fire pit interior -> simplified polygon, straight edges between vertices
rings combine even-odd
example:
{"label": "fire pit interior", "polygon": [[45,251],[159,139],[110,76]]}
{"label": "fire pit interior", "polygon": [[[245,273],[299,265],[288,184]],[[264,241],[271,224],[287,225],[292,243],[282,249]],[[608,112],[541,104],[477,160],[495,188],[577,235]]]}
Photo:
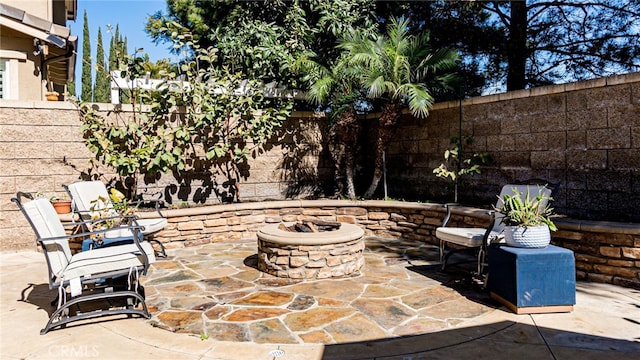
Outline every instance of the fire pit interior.
{"label": "fire pit interior", "polygon": [[313,220],[294,223],[284,223],[267,225],[258,231],[258,266],[260,270],[275,276],[296,279],[314,279],[335,278],[356,275],[364,264],[364,230],[353,224]]}

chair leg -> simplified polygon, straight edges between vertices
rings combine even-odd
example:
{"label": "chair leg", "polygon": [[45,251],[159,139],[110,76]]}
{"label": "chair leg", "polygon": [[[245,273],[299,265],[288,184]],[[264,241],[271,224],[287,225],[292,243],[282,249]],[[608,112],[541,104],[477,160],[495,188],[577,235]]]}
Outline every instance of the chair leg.
{"label": "chair leg", "polygon": [[487,282],[488,278],[488,272],[486,272],[487,262],[487,255],[486,251],[482,248],[481,247],[478,254],[477,275],[478,279],[482,282],[482,287],[486,287]]}
{"label": "chair leg", "polygon": [[[138,315],[148,319],[151,317],[143,297],[135,291],[117,291],[119,292],[95,294],[80,296],[67,302],[55,311],[54,311],[46,325],[40,332],[42,336],[52,329],[61,326],[63,326],[71,322],[99,317],[106,316],[123,314]],[[142,303],[143,310],[127,307],[122,309],[106,310],[99,310],[86,313],[69,316],[69,309],[84,302],[109,299],[118,298],[134,299],[134,303]]]}
{"label": "chair leg", "polygon": [[155,250],[154,248],[155,255],[158,257],[165,258],[167,257],[166,250],[164,246],[160,241],[153,239],[152,239],[148,241],[151,243],[157,244],[160,249],[161,250]]}
{"label": "chair leg", "polygon": [[445,242],[442,240],[440,240],[439,249],[439,260],[441,264],[441,270],[443,270],[444,271],[446,266],[445,247]]}

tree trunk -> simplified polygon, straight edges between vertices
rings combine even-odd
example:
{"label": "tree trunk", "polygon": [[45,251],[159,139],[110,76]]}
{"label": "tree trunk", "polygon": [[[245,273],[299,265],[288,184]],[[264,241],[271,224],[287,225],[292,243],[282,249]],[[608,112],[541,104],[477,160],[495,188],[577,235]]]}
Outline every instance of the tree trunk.
{"label": "tree trunk", "polygon": [[[355,110],[351,109],[341,114],[332,128],[333,151],[332,151],[335,163],[335,169],[336,179],[339,180],[342,176],[344,170],[344,183],[345,187],[339,186],[340,195],[344,195],[351,199],[355,199],[355,194],[354,177],[355,173],[354,168],[354,156],[357,144],[359,131],[360,127]],[[344,164],[344,169],[341,169],[341,164]]]}
{"label": "tree trunk", "polygon": [[507,91],[524,89],[526,85],[526,63],[528,55],[527,44],[527,7],[525,1],[510,1],[511,15],[509,30],[509,41],[507,53],[508,68],[507,71]]}
{"label": "tree trunk", "polygon": [[364,198],[368,199],[372,198],[378,186],[380,180],[383,174],[383,156],[394,133],[396,128],[397,122],[400,116],[400,112],[402,108],[401,104],[393,103],[388,103],[383,109],[379,120],[378,137],[376,143],[374,169],[372,181],[368,189],[364,195]]}

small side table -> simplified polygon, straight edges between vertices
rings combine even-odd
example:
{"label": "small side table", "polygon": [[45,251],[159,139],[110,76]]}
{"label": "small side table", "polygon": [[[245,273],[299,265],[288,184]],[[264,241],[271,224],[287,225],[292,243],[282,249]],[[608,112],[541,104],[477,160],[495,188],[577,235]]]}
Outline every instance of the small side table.
{"label": "small side table", "polygon": [[134,243],[134,240],[132,236],[126,236],[122,237],[103,238],[101,243],[99,244],[95,242],[90,239],[86,239],[82,241],[82,252],[86,251],[99,248]]}
{"label": "small side table", "polygon": [[489,274],[487,282],[487,287],[492,297],[506,306],[517,314],[546,313],[553,312],[571,312],[575,303],[575,261],[573,251],[552,245],[542,248],[534,249],[510,247],[502,244],[492,244],[488,249],[489,267]]}

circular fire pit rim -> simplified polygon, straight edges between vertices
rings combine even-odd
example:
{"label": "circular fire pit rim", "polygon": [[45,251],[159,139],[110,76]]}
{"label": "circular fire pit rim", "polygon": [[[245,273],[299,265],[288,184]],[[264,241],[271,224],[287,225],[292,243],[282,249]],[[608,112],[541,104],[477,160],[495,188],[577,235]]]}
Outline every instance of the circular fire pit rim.
{"label": "circular fire pit rim", "polygon": [[[279,224],[270,224],[260,229],[257,234],[259,239],[265,241],[281,244],[290,245],[327,245],[345,242],[357,239],[364,236],[364,230],[357,225],[346,223],[342,223],[339,229],[333,231],[319,232],[295,232],[285,231],[278,228]],[[285,226],[290,226],[296,222],[284,222]]]}

